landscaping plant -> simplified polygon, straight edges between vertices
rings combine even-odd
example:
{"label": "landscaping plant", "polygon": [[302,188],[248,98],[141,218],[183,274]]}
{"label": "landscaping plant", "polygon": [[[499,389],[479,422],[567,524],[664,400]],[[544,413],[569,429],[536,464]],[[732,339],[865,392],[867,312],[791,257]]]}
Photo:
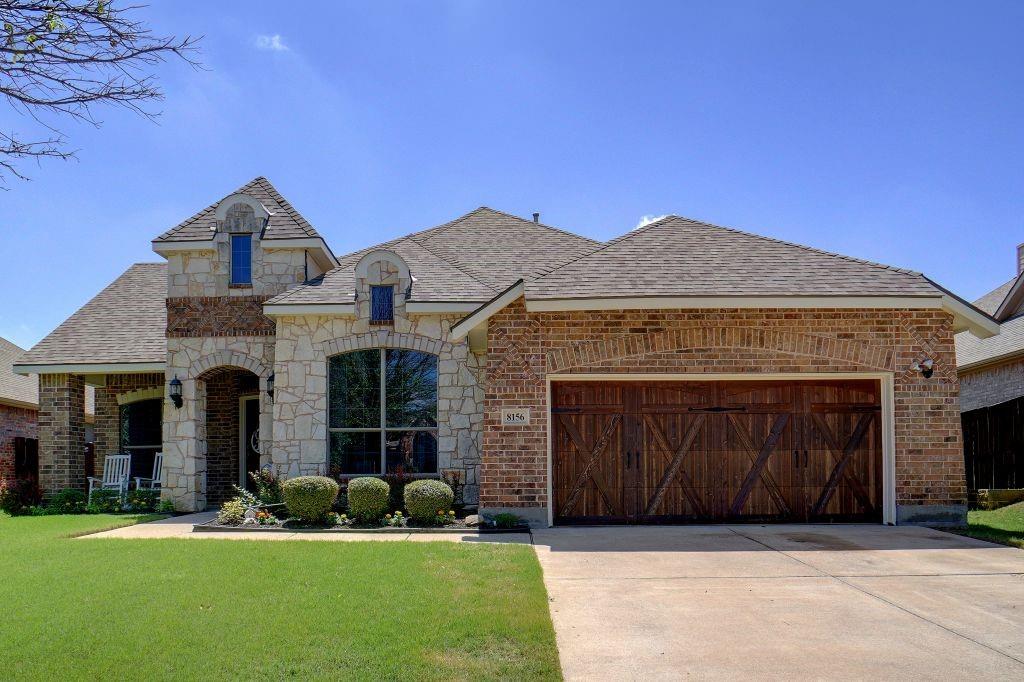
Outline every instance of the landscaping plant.
{"label": "landscaping plant", "polygon": [[132,512],[138,513],[155,511],[160,501],[160,490],[152,489],[142,489],[140,490],[132,490],[127,493],[126,500],[126,510]]}
{"label": "landscaping plant", "polygon": [[87,500],[87,496],[85,492],[77,489],[68,488],[60,491],[53,495],[46,506],[49,513],[56,514],[78,514],[86,512]]}
{"label": "landscaping plant", "polygon": [[438,516],[442,514],[446,515],[450,509],[454,500],[454,494],[450,486],[441,481],[433,479],[421,479],[408,484],[405,488],[404,493],[405,507],[412,519],[421,523],[435,523]]}
{"label": "landscaping plant", "polygon": [[360,477],[349,481],[347,494],[349,506],[349,513],[358,521],[362,523],[378,523],[388,510],[390,490],[388,484],[379,478],[369,477]]}
{"label": "landscaping plant", "polygon": [[285,505],[291,516],[305,523],[319,523],[324,521],[339,491],[339,484],[334,480],[324,476],[299,476],[285,481],[282,485],[282,493]]}
{"label": "landscaping plant", "polygon": [[238,498],[234,498],[223,503],[217,518],[218,522],[227,525],[240,525],[244,521],[245,513],[248,508],[244,502]]}
{"label": "landscaping plant", "polygon": [[9,481],[0,480],[0,510],[12,516],[24,515],[30,513],[30,509],[41,501],[42,496],[39,488],[35,481],[24,479],[17,479]]}
{"label": "landscaping plant", "polygon": [[105,513],[117,513],[122,511],[123,504],[121,498],[120,491],[109,489],[98,489],[93,491],[90,502],[87,507],[88,513],[96,514]]}
{"label": "landscaping plant", "polygon": [[282,480],[277,472],[268,467],[253,472],[249,472],[249,476],[253,484],[256,488],[256,497],[264,504],[278,504],[283,502],[282,491]]}

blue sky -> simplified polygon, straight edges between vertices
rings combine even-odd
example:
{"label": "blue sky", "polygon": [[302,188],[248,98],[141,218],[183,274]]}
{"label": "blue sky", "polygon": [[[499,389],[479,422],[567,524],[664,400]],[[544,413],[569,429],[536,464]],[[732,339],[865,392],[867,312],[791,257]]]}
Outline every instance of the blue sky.
{"label": "blue sky", "polygon": [[[266,175],[340,253],[443,222],[483,204],[524,216],[539,210],[545,222],[602,240],[624,233],[645,216],[674,213],[918,270],[971,300],[1014,275],[1014,247],[1024,240],[1024,40],[1024,3],[862,2],[456,2],[301,3],[301,13],[282,2],[156,2],[141,15],[158,33],[203,34],[203,72],[172,62],[157,72],[167,95],[158,125],[117,109],[100,111],[102,129],[65,124],[80,161],[31,167],[32,183],[11,182],[0,202],[0,334],[26,347],[37,341],[133,262],[159,260],[149,247],[151,238],[258,175]],[[30,133],[31,123],[0,103],[0,128]]]}

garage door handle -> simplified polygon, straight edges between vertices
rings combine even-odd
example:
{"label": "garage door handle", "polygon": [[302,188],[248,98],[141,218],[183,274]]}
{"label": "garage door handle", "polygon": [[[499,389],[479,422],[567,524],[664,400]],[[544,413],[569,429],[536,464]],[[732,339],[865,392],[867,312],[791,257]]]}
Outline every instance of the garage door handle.
{"label": "garage door handle", "polygon": [[808,465],[808,451],[804,449],[804,467],[806,468]]}
{"label": "garage door handle", "polygon": [[631,457],[632,453],[628,451],[627,450],[626,457],[626,469],[630,469],[631,467]]}

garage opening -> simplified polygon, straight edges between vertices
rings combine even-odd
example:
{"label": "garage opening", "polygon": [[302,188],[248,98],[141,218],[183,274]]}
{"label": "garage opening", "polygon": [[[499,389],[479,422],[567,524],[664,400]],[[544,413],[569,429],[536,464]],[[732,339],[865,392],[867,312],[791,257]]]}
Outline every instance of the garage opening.
{"label": "garage opening", "polygon": [[555,523],[816,522],[881,522],[883,510],[883,461],[880,381],[871,379],[855,380],[753,381],[592,381],[552,382],[552,480]]}

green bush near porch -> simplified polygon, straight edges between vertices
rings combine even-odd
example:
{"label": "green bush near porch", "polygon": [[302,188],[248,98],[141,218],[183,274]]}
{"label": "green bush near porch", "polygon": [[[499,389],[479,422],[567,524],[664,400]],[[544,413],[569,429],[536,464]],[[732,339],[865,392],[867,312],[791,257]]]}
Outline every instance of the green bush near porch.
{"label": "green bush near porch", "polygon": [[530,546],[440,542],[332,542],[195,539],[71,539],[67,537],[132,523],[130,516],[57,516],[12,518],[0,513],[0,574],[3,578],[4,617],[0,621],[0,677],[6,680],[73,679],[273,679],[558,680],[561,673],[539,564]]}
{"label": "green bush near porch", "polygon": [[339,489],[338,483],[331,478],[320,476],[301,476],[285,480],[281,486],[284,503],[289,513],[301,521],[309,523],[319,522],[326,517],[338,495]]}
{"label": "green bush near porch", "polygon": [[353,518],[364,523],[376,523],[389,511],[390,491],[389,485],[381,479],[372,477],[361,477],[349,480],[347,492],[349,511]]}
{"label": "green bush near porch", "polygon": [[448,513],[454,500],[454,494],[451,487],[441,481],[433,479],[420,479],[412,482],[405,486],[404,493],[405,506],[411,518],[419,523],[430,523],[441,513]]}

